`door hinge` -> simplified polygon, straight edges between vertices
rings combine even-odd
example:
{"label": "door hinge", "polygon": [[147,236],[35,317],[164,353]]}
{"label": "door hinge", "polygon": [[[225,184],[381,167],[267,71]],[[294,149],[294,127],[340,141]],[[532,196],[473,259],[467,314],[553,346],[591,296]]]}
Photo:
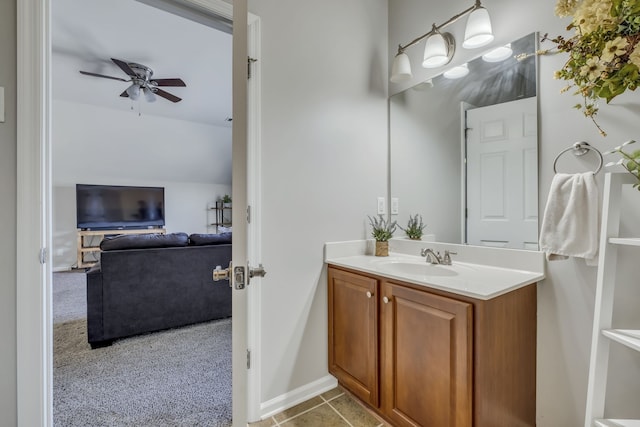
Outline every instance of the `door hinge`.
{"label": "door hinge", "polygon": [[249,206],[251,205],[247,206],[247,223],[250,224],[251,222],[251,206]]}
{"label": "door hinge", "polygon": [[41,248],[39,252],[39,258],[40,264],[44,264],[46,263],[47,255],[47,249],[45,248]]}
{"label": "door hinge", "polygon": [[250,369],[251,367],[251,351],[247,349],[246,355],[247,359],[247,369]]}
{"label": "door hinge", "polygon": [[251,65],[253,62],[257,62],[257,59],[249,57],[247,58],[248,74],[248,79],[250,79],[252,75],[251,70]]}

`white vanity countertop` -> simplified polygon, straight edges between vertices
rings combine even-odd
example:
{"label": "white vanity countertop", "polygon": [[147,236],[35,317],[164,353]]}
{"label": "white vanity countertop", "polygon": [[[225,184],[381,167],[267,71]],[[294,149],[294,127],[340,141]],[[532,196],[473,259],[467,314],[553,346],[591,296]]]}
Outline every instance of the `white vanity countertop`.
{"label": "white vanity countertop", "polygon": [[[483,300],[490,299],[544,279],[544,255],[537,252],[510,250],[424,242],[414,245],[433,248],[440,251],[447,249],[458,253],[463,256],[453,255],[452,266],[428,265],[423,257],[412,255],[414,247],[408,251],[403,248],[407,244],[395,245],[391,244],[391,249],[395,246],[398,252],[391,251],[389,257],[378,257],[368,254],[373,244],[371,241],[353,241],[325,244],[325,263],[428,287]],[[482,264],[469,261],[475,257],[483,260]],[[486,264],[483,259],[492,259]]]}

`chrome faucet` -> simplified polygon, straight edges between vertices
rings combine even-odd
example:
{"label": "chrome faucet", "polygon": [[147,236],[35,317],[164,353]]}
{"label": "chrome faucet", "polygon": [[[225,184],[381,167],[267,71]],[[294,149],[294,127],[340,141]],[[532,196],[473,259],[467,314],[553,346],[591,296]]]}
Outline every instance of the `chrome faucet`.
{"label": "chrome faucet", "polygon": [[432,264],[441,264],[443,260],[442,259],[439,254],[439,252],[434,252],[434,250],[429,248],[425,248],[421,250],[421,256],[426,257],[426,262]]}
{"label": "chrome faucet", "polygon": [[421,256],[426,257],[426,262],[431,264],[452,265],[451,256],[457,254],[456,252],[450,252],[449,250],[445,250],[443,256],[441,257],[439,252],[435,252],[433,249],[427,248],[421,249]]}

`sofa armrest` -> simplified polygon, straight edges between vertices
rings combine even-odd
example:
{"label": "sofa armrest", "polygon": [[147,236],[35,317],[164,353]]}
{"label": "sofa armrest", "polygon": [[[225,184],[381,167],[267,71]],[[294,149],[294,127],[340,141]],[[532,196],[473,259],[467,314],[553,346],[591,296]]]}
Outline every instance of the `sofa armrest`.
{"label": "sofa armrest", "polygon": [[87,326],[88,342],[90,343],[102,341],[104,337],[103,310],[103,276],[100,266],[100,262],[91,268],[87,273]]}

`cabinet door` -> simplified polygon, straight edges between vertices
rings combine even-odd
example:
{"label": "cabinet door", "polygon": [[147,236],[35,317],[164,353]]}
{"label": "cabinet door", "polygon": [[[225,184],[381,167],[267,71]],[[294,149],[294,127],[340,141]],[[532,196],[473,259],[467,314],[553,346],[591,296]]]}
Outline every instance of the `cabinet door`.
{"label": "cabinet door", "polygon": [[378,343],[377,292],[378,280],[343,271],[329,268],[328,272],[329,282],[328,294],[329,318],[329,371],[347,388],[362,400],[376,407],[379,401],[378,388]]}
{"label": "cabinet door", "polygon": [[381,340],[382,380],[381,386],[383,412],[397,426],[445,427],[470,427],[472,423],[472,308],[470,304],[383,281],[381,294],[382,302],[381,306],[382,326]]}

